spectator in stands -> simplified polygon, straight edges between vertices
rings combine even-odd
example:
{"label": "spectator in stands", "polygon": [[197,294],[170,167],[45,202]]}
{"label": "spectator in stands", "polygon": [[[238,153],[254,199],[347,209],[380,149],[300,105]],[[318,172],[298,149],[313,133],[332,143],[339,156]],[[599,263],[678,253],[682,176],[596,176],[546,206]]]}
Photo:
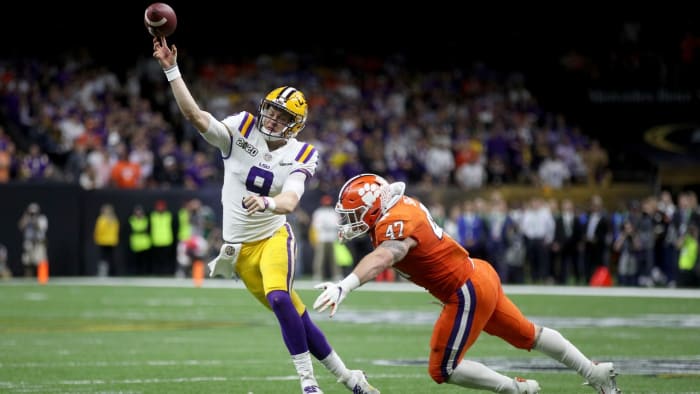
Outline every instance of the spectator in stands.
{"label": "spectator in stands", "polygon": [[572,137],[568,134],[563,134],[555,145],[554,150],[554,156],[563,161],[570,175],[571,183],[576,183],[583,184],[586,180],[586,170],[585,165],[578,149],[574,144]]}
{"label": "spectator in stands", "polygon": [[609,160],[608,153],[600,144],[599,140],[595,139],[591,141],[591,142],[589,147],[583,152],[582,156],[586,167],[588,183],[590,185],[608,185],[612,180],[612,174],[609,167]]}
{"label": "spectator in stands", "polygon": [[9,145],[13,143],[11,139],[7,134],[4,125],[0,124],[0,151],[2,151],[6,150],[9,146]]}
{"label": "spectator in stands", "polygon": [[195,152],[193,155],[193,160],[184,169],[184,186],[189,189],[196,190],[201,188],[209,184],[215,179],[217,170],[209,161],[208,158],[204,152]]}
{"label": "spectator in stands", "polygon": [[87,156],[87,165],[80,177],[79,181],[82,187],[87,190],[96,189],[101,189],[107,186],[110,181],[112,170],[109,154],[105,146],[100,146],[89,152]]}
{"label": "spectator in stands", "polygon": [[7,183],[11,180],[12,174],[14,145],[10,140],[10,142],[0,147],[0,183]]}
{"label": "spectator in stands", "polygon": [[79,183],[81,175],[84,172],[88,165],[88,149],[86,144],[76,144],[73,149],[69,152],[64,169],[64,178],[67,182],[74,183]]}
{"label": "spectator in stands", "polygon": [[137,189],[142,187],[141,169],[139,164],[135,162],[131,162],[129,158],[129,151],[127,145],[124,143],[119,143],[116,148],[117,156],[117,160],[112,167],[111,171],[110,182],[111,185],[119,189]]}
{"label": "spectator in stands", "polygon": [[[366,170],[378,173],[387,173],[387,167],[384,155],[383,128],[375,128],[367,135],[363,139],[359,149],[360,161],[366,164],[365,165]],[[343,181],[340,179],[339,183]]]}
{"label": "spectator in stands", "polygon": [[538,177],[540,182],[543,187],[551,189],[560,189],[569,183],[571,178],[571,174],[565,162],[557,156],[551,154],[547,154],[540,163],[538,170]]}
{"label": "spectator in stands", "polygon": [[[451,142],[448,134],[443,133],[432,136],[424,160],[424,166],[431,179],[433,185],[440,187],[445,187],[451,182],[451,178],[450,174],[455,170],[455,165],[454,156],[451,149]],[[346,174],[345,179],[350,177],[358,174]]]}
{"label": "spectator in stands", "polygon": [[43,153],[39,145],[33,142],[29,147],[29,152],[21,159],[20,166],[20,179],[35,181],[51,178],[54,173],[54,168],[47,154]]}
{"label": "spectator in stands", "polygon": [[137,164],[140,169],[140,178],[139,183],[144,186],[148,185],[153,175],[154,163],[155,160],[153,152],[150,148],[147,140],[144,135],[136,135],[132,141],[132,148],[129,154],[129,162]]}
{"label": "spectator in stands", "polygon": [[483,155],[483,146],[479,140],[475,138],[471,138],[458,145],[455,154],[455,183],[462,188],[467,190],[480,188],[486,180],[485,159]]}

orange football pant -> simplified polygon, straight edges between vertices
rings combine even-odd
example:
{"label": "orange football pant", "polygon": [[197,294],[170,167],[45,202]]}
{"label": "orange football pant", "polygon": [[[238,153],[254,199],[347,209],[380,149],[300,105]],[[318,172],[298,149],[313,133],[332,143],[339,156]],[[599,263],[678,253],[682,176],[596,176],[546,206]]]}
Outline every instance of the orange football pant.
{"label": "orange football pant", "polygon": [[527,319],[513,302],[504,294],[498,274],[488,262],[478,259],[472,259],[476,268],[462,287],[454,293],[444,306],[438,319],[435,324],[430,343],[429,374],[436,383],[444,383],[455,368],[464,357],[465,353],[474,343],[482,331],[501,338],[517,348],[528,350],[532,349],[535,339],[535,328],[533,323]]}

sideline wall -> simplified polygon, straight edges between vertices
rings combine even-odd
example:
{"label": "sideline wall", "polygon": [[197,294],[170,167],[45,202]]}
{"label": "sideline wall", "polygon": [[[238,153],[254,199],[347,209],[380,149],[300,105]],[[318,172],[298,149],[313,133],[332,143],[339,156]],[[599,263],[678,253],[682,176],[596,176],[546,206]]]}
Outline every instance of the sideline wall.
{"label": "sideline wall", "polygon": [[19,219],[30,202],[38,202],[43,213],[48,217],[49,227],[47,232],[50,273],[57,276],[95,275],[98,250],[93,241],[94,225],[102,204],[111,202],[120,221],[120,242],[117,252],[117,258],[126,259],[128,252],[128,219],[135,205],[140,204],[148,214],[152,210],[156,200],[162,199],[167,202],[169,210],[175,215],[182,203],[191,198],[197,197],[214,209],[217,221],[221,216],[220,188],[193,191],[180,189],[162,190],[113,190],[107,189],[86,191],[75,185],[53,184],[13,183],[0,185],[0,242],[8,248],[8,264],[15,276],[21,276],[23,271],[21,262],[22,238],[18,226]]}

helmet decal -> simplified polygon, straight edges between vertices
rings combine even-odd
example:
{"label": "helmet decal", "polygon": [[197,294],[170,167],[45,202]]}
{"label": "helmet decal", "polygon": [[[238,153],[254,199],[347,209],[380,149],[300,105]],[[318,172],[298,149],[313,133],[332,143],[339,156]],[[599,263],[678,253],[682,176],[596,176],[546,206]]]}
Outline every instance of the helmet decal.
{"label": "helmet decal", "polygon": [[[258,115],[259,121],[256,123],[260,131],[265,135],[268,140],[281,140],[295,137],[305,126],[308,112],[308,104],[302,92],[290,86],[284,86],[275,89],[268,93],[261,101],[258,110]],[[278,116],[272,115],[271,109],[280,113],[284,113],[289,116],[289,120],[282,121]]]}
{"label": "helmet decal", "polygon": [[363,202],[367,205],[373,205],[377,198],[381,198],[381,187],[377,184],[373,184],[365,183],[362,188],[358,190],[358,194],[362,199]]}
{"label": "helmet decal", "polygon": [[340,191],[336,211],[342,216],[339,225],[339,234],[342,239],[349,240],[357,237],[372,229],[379,218],[383,215],[385,207],[387,207],[391,196],[389,185],[385,179],[377,175],[364,173],[356,176],[347,181]]}

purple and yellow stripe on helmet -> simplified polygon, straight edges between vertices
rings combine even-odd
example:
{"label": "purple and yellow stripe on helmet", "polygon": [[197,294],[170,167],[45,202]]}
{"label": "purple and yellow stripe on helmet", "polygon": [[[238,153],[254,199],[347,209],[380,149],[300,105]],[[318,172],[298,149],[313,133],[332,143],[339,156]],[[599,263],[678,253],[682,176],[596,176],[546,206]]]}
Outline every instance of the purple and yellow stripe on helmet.
{"label": "purple and yellow stripe on helmet", "polygon": [[305,143],[304,145],[297,156],[296,156],[295,160],[302,163],[307,163],[316,151],[315,147],[309,143]]}
{"label": "purple and yellow stripe on helmet", "polygon": [[252,130],[255,123],[255,118],[251,113],[247,112],[245,112],[245,116],[243,120],[240,124],[239,126],[239,130],[244,138],[248,138]]}

